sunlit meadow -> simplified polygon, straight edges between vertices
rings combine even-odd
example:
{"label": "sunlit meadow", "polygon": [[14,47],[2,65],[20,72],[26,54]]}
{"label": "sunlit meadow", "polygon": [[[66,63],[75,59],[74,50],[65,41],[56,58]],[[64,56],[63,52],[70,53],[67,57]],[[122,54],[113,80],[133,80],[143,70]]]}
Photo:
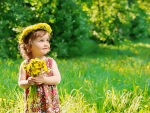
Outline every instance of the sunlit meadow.
{"label": "sunlit meadow", "polygon": [[[150,44],[148,44],[149,40],[145,40],[145,41],[133,43],[127,42],[120,46],[104,45],[100,45],[97,51],[91,55],[88,55],[81,57],[69,59],[56,59],[62,77],[62,81],[58,86],[62,113],[150,113],[150,51]],[[0,94],[0,113],[23,113],[23,98],[22,89],[18,88],[17,82],[19,66],[22,60],[14,60],[9,59],[5,60],[0,60]]]}

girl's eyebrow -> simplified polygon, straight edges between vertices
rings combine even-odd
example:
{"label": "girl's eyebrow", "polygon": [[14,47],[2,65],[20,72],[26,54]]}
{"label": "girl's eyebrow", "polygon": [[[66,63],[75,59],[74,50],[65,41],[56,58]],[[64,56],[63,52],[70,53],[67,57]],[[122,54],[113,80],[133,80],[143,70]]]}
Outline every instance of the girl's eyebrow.
{"label": "girl's eyebrow", "polygon": [[41,39],[43,37],[38,37],[35,39]]}

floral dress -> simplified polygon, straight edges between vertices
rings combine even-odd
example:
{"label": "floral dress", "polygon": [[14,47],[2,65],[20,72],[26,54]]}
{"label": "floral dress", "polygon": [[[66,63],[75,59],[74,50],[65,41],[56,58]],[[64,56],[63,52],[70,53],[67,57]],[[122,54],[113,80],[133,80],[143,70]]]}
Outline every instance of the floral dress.
{"label": "floral dress", "polygon": [[[43,84],[41,85],[36,85],[37,94],[37,98],[36,101],[31,102],[33,103],[28,103],[27,101],[28,99],[29,89],[26,89],[24,93],[25,109],[25,113],[60,113],[59,102],[58,92],[57,89],[56,85],[47,85]],[[52,65],[52,61],[54,61],[50,58],[47,58],[46,62],[47,66],[50,71],[51,72],[49,72],[42,76],[53,76],[52,70],[51,69]],[[27,74],[27,78],[29,77]]]}

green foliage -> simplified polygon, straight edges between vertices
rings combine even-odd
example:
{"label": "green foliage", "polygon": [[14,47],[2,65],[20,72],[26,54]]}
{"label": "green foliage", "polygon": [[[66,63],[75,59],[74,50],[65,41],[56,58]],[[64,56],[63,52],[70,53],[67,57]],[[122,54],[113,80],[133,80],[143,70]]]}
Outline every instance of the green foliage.
{"label": "green foliage", "polygon": [[64,1],[57,1],[56,5],[56,9],[53,15],[55,17],[54,22],[52,25],[53,29],[53,35],[52,44],[54,48],[55,51],[57,51],[59,57],[70,56],[74,56],[83,54],[78,50],[82,50],[82,48],[83,46],[80,44],[86,40],[89,40],[90,36],[89,32],[90,28],[90,26],[87,22],[88,17],[85,12],[83,12],[80,5],[75,2],[71,0],[66,0]]}
{"label": "green foliage", "polygon": [[52,52],[56,52],[58,57],[64,57],[68,56],[81,55],[81,52],[78,52],[79,49],[82,49],[81,43],[85,40],[89,40],[90,36],[89,29],[90,31],[90,26],[87,21],[88,17],[86,13],[82,10],[81,6],[72,0],[59,1],[51,0],[45,0],[41,1],[35,0],[23,0],[18,2],[17,0],[12,2],[11,3],[7,1],[1,3],[1,11],[6,12],[0,14],[1,21],[0,24],[1,25],[0,30],[5,32],[0,32],[0,37],[2,37],[1,41],[2,43],[0,47],[0,57],[7,58],[5,57],[17,58],[19,54],[17,48],[17,40],[18,36],[23,28],[23,27],[40,22],[45,22],[51,25],[52,29],[53,29],[52,42]]}
{"label": "green foliage", "polygon": [[[1,5],[0,10],[4,13],[0,13],[0,30],[2,31],[0,34],[1,39],[0,50],[0,58],[15,58],[19,57],[19,53],[17,47],[18,43],[17,42],[18,35],[20,34],[22,29],[27,26],[40,22],[45,22],[51,25],[53,31],[51,49],[52,50],[51,54],[60,57],[70,57],[79,56],[83,54],[91,53],[88,51],[92,45],[88,45],[92,38],[95,42],[101,43],[113,44],[119,44],[123,41],[130,39],[134,40],[143,38],[147,38],[150,36],[150,32],[149,21],[150,23],[149,9],[150,9],[147,1],[137,0],[139,1],[121,0],[122,1],[114,0],[98,0],[100,1],[94,0],[89,1],[85,0],[62,0],[64,1],[56,0],[44,0],[40,1],[36,0],[14,0],[11,2],[7,0],[1,0],[0,5]],[[92,53],[95,48],[95,45],[94,48],[90,50]]]}
{"label": "green foliage", "polygon": [[144,3],[140,0],[136,2],[134,1],[124,0],[120,1],[116,0],[106,1],[99,0],[101,1],[93,0],[92,1],[92,3],[88,13],[91,15],[91,20],[94,24],[93,35],[100,40],[100,42],[106,43],[109,44],[117,44],[124,40],[125,39],[129,39],[129,38],[133,39],[144,38],[148,38],[150,35],[149,24],[148,26],[149,20],[148,5],[144,5],[147,3],[145,1]]}
{"label": "green foliage", "polygon": [[0,8],[1,11],[5,13],[0,13],[0,21],[1,19],[0,24],[0,32],[1,30],[0,37],[1,37],[0,44],[1,42],[0,47],[0,57],[5,58],[11,53],[10,43],[12,40],[13,38],[14,40],[13,34],[14,36],[14,32],[11,32],[13,31],[9,29],[11,29],[10,26],[9,21],[6,19],[8,18],[12,19],[13,22],[13,18],[11,18],[12,12],[10,10],[10,4],[6,4],[8,3],[1,1],[3,2],[0,2],[1,7]]}

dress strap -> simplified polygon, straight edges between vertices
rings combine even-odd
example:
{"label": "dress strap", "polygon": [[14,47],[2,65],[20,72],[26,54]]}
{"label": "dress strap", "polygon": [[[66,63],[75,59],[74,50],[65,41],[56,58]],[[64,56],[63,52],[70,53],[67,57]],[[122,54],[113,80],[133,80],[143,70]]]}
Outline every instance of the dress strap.
{"label": "dress strap", "polygon": [[48,67],[52,67],[52,63],[53,59],[51,58],[47,58]]}

